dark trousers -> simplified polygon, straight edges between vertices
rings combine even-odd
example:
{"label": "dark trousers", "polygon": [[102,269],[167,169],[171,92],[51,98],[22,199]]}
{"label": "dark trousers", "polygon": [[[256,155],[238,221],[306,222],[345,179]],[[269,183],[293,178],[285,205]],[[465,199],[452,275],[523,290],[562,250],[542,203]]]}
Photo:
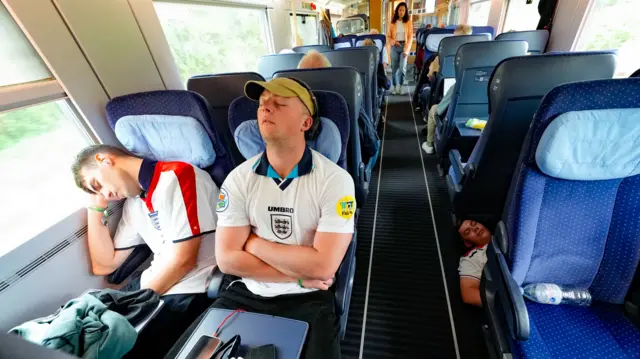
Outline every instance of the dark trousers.
{"label": "dark trousers", "polygon": [[[258,296],[249,291],[241,281],[229,286],[237,277],[226,275],[223,280],[222,285],[223,290],[210,308],[232,309],[241,309],[251,312],[284,317],[304,321],[310,324],[302,354],[302,359],[340,359],[339,325],[335,312],[335,303],[333,291],[317,291],[305,294],[283,295],[270,298]],[[193,323],[175,344],[165,358],[175,358],[185,344],[204,316],[204,312]]]}
{"label": "dark trousers", "polygon": [[[195,319],[209,307],[213,300],[207,297],[205,292],[196,294],[181,294],[167,295],[160,297],[164,302],[163,308],[147,325],[139,334],[133,349],[123,357],[128,359],[147,358],[162,358],[176,341]],[[136,276],[121,291],[132,291],[140,289],[140,277]]]}

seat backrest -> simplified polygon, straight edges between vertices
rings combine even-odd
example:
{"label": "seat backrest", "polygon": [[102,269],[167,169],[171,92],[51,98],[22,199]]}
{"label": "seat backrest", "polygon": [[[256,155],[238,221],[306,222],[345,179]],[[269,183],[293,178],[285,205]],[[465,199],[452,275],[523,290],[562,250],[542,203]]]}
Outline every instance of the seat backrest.
{"label": "seat backrest", "polygon": [[347,48],[354,47],[353,41],[351,38],[345,37],[338,37],[333,39],[334,43],[333,47],[335,50],[343,48]]}
{"label": "seat backrest", "polygon": [[362,161],[360,143],[360,133],[359,129],[358,118],[364,99],[364,91],[360,74],[357,70],[351,67],[333,67],[331,68],[290,70],[278,72],[273,77],[288,77],[300,80],[304,82],[313,90],[333,91],[341,95],[346,102],[349,112],[349,142],[347,150],[347,167],[354,180],[355,183],[359,183],[358,178],[360,174],[358,170]]}
{"label": "seat backrest", "polygon": [[190,163],[207,171],[219,188],[226,177],[234,167],[233,159],[219,138],[219,131],[214,125],[205,99],[197,93],[181,90],[163,90],[130,94],[114,98],[108,102],[106,107],[107,119],[122,144],[130,151],[140,157],[164,161],[181,161]]}
{"label": "seat backrest", "polygon": [[466,183],[464,190],[478,195],[494,215],[499,216],[503,208],[507,190],[518,158],[524,137],[543,96],[556,86],[570,82],[612,78],[615,70],[616,59],[612,52],[575,52],[568,54],[512,57],[504,60],[496,66],[489,83],[489,119],[468,161],[468,165],[475,166],[475,171],[473,181]]}
{"label": "seat backrest", "polygon": [[267,55],[259,57],[257,67],[258,71],[257,72],[267,80],[271,79],[274,73],[281,70],[296,69],[300,61],[304,55],[303,53],[291,53],[287,54]]}
{"label": "seat backrest", "polygon": [[527,43],[523,41],[505,41],[499,42],[487,41],[468,43],[461,45],[455,59],[455,74],[456,79],[455,90],[447,116],[450,120],[460,117],[488,117],[488,100],[487,89],[491,75],[496,65],[506,58],[527,55]]}
{"label": "seat backrest", "polygon": [[375,44],[378,49],[378,58],[379,62],[382,61],[383,51],[386,45],[386,36],[379,34],[368,34],[366,35],[361,35],[357,37],[355,43],[355,47],[359,47],[363,46],[363,42],[367,39],[371,39]]}
{"label": "seat backrest", "polygon": [[512,275],[518,284],[539,283],[550,283],[588,289],[595,300],[622,304],[640,259],[640,150],[640,79],[617,79],[573,83],[557,86],[545,96],[527,134],[512,183],[504,218],[509,239],[507,256]]}
{"label": "seat backrest", "polygon": [[236,164],[242,163],[244,159],[238,150],[228,125],[228,108],[232,101],[239,97],[244,96],[244,87],[247,81],[253,80],[260,81],[265,81],[262,76],[253,72],[246,72],[242,73],[233,73],[195,76],[191,78],[187,81],[187,89],[200,94],[207,100],[212,112],[212,119],[219,135],[229,149]]}
{"label": "seat backrest", "polygon": [[[346,161],[347,145],[350,131],[349,122],[348,108],[342,96],[335,92],[315,90],[313,92],[317,100],[319,111],[319,115],[322,119],[320,134],[316,140],[307,142],[310,148],[314,149],[333,160],[340,166],[346,169]],[[264,151],[264,145],[256,124],[248,121],[257,121],[258,102],[245,97],[240,97],[233,102],[229,109],[229,125],[237,144],[241,151],[249,157]]]}
{"label": "seat backrest", "polygon": [[473,42],[490,41],[490,34],[480,34],[478,35],[466,35],[446,37],[441,40],[438,51],[439,64],[440,66],[439,78],[455,78],[455,69],[454,62],[458,49],[464,44]]}
{"label": "seat backrest", "polygon": [[[353,67],[360,73],[364,91],[364,109],[368,116],[373,119],[373,100],[375,95],[372,91],[372,87],[373,76],[376,74],[374,66],[376,66],[374,55],[376,51],[372,48],[363,47],[359,48],[347,48],[336,51],[327,52],[323,53],[333,66],[342,67]],[[376,82],[376,87],[377,89],[377,80]]]}
{"label": "seat backrest", "polygon": [[311,50],[314,50],[318,52],[330,51],[331,47],[327,45],[324,45],[319,44],[315,45],[307,45],[294,47],[292,50],[297,53],[300,53],[305,54]]}
{"label": "seat backrest", "polygon": [[491,26],[472,26],[472,34],[476,35],[481,34],[487,34],[490,36],[489,40],[492,40],[495,36],[495,29]]}
{"label": "seat backrest", "polygon": [[544,53],[549,38],[549,34],[548,30],[544,29],[542,30],[521,31],[513,32],[505,32],[498,35],[495,40],[523,40],[528,42],[529,46],[529,52],[536,55]]}
{"label": "seat backrest", "polygon": [[423,28],[421,28],[417,30],[415,34],[416,38],[416,45],[417,45],[416,49],[420,49],[419,48],[424,46],[425,35],[428,30],[429,29]]}
{"label": "seat backrest", "polygon": [[453,36],[454,29],[447,29],[435,28],[425,32],[424,38],[425,36],[425,59],[435,53],[438,53],[439,47],[442,39]]}

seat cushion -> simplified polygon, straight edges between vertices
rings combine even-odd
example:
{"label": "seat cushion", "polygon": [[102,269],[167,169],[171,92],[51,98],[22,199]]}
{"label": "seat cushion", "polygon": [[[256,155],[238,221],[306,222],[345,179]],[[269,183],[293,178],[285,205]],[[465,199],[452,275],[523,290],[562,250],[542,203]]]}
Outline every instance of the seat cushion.
{"label": "seat cushion", "polygon": [[530,336],[527,341],[519,342],[514,354],[520,358],[551,358],[555,359],[574,358],[596,358],[601,359],[614,358],[618,359],[631,358],[640,358],[640,332],[622,312],[621,306],[596,302],[591,307],[577,307],[565,305],[546,305],[526,301],[530,323]]}
{"label": "seat cushion", "polygon": [[[315,140],[307,141],[307,145],[311,148],[317,151],[336,164],[339,159],[342,147],[341,142],[341,134],[336,124],[327,118],[321,117],[321,128],[320,132]],[[235,141],[241,154],[247,159],[259,154],[265,150],[265,145],[260,133],[257,120],[249,120],[241,123],[236,129],[234,135]]]}
{"label": "seat cushion", "polygon": [[189,163],[200,168],[205,168],[215,163],[216,155],[212,141],[201,122],[189,116],[155,115],[131,115],[120,118],[116,124],[114,129],[116,136],[125,147],[134,154],[144,158],[161,161],[180,161]]}

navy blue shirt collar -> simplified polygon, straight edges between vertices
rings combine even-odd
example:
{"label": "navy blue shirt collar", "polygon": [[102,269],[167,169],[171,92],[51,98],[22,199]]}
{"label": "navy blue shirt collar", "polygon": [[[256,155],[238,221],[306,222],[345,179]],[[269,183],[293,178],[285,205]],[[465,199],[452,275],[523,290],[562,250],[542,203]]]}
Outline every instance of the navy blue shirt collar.
{"label": "navy blue shirt collar", "polygon": [[[301,159],[291,172],[287,175],[286,179],[291,179],[306,175],[310,173],[313,168],[312,153],[308,146],[306,146]],[[269,163],[266,150],[265,150],[262,155],[260,159],[254,164],[254,172],[257,174],[268,177],[279,179],[279,176]]]}
{"label": "navy blue shirt collar", "polygon": [[139,172],[138,177],[138,181],[141,186],[143,190],[140,197],[144,198],[146,193],[151,185],[151,184],[156,167],[157,161],[150,160],[146,159],[143,159]]}

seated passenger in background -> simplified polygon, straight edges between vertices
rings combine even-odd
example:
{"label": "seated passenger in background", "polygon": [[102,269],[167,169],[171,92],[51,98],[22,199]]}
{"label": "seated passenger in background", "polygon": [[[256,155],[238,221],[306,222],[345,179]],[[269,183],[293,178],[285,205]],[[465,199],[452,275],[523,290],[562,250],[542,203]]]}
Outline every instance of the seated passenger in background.
{"label": "seated passenger in background", "polygon": [[[391,86],[391,82],[387,77],[385,73],[385,67],[389,65],[385,62],[381,63],[379,61],[377,69],[377,79],[378,87],[383,88],[389,90]],[[372,39],[365,39],[362,44],[362,46],[376,46]],[[383,62],[386,57],[386,48],[383,47]]]}
{"label": "seated passenger in background", "polygon": [[306,69],[323,68],[327,68],[332,66],[329,60],[325,56],[318,52],[314,50],[310,50],[300,61],[298,65],[298,69]]}
{"label": "seated passenger in background", "polygon": [[[93,273],[97,275],[107,275],[115,271],[127,258],[137,245],[147,244],[154,253],[154,260],[141,276],[134,277],[123,290],[151,289],[162,296],[166,306],[141,333],[131,353],[132,357],[161,357],[189,325],[211,302],[205,292],[215,265],[214,251],[215,247],[214,232],[216,225],[216,215],[213,209],[220,193],[208,173],[184,162],[157,162],[132,156],[120,148],[106,145],[95,145],[85,149],[78,154],[72,166],[73,175],[77,186],[91,195],[92,206],[88,209],[88,245]],[[126,199],[122,211],[122,215],[113,239],[107,225],[103,223],[103,210],[107,208],[108,201]]]}
{"label": "seated passenger in background", "polygon": [[459,266],[460,286],[463,302],[476,306],[482,307],[480,292],[480,281],[483,269],[487,260],[486,253],[486,249],[491,237],[490,231],[483,224],[470,220],[465,220],[459,228],[458,231],[466,246],[471,249],[465,255],[460,258]]}
{"label": "seated passenger in background", "polygon": [[[346,171],[306,145],[305,133],[318,127],[313,116],[317,111],[311,93],[296,81],[286,78],[277,78],[267,82],[249,81],[244,89],[248,98],[259,101],[258,118],[259,129],[266,146],[265,152],[246,161],[234,169],[226,179],[221,189],[224,199],[217,204],[218,221],[216,247],[219,268],[226,274],[221,285],[221,291],[212,308],[239,309],[309,322],[309,329],[303,351],[303,359],[340,358],[339,325],[335,311],[334,293],[328,289],[352,239],[356,206],[354,182]],[[174,346],[169,355],[177,354],[198,324],[197,320]]]}
{"label": "seated passenger in background", "polygon": [[[422,146],[423,150],[428,154],[432,154],[434,151],[435,129],[436,125],[435,118],[436,114],[440,117],[446,113],[454,92],[456,86],[451,86],[438,104],[432,106],[429,111],[427,122],[427,139]],[[467,35],[472,35],[472,27],[469,25],[463,24],[465,25],[459,25],[455,30],[453,34],[454,36]],[[437,55],[429,67],[429,78],[434,77],[435,72],[439,71],[439,60]]]}

